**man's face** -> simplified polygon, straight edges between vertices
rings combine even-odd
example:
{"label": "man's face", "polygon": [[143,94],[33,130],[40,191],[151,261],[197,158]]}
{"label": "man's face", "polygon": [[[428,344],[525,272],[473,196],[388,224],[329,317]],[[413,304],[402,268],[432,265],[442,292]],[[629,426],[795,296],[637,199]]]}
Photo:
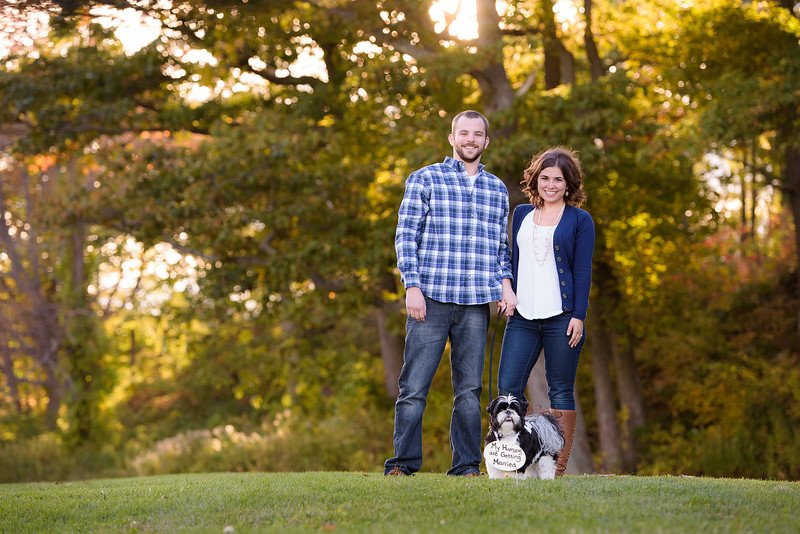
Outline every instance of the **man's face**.
{"label": "man's face", "polygon": [[450,143],[453,147],[456,158],[467,163],[471,163],[477,161],[486,147],[488,146],[489,139],[486,135],[485,126],[483,120],[479,118],[468,118],[462,117],[457,123],[453,133],[450,134],[449,139]]}

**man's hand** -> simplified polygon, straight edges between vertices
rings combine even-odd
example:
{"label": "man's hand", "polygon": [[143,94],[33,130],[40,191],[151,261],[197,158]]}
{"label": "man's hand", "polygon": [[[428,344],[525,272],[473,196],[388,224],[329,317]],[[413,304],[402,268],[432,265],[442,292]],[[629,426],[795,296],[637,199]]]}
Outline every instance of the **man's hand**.
{"label": "man's hand", "polygon": [[408,315],[418,321],[424,322],[426,315],[426,304],[425,299],[419,287],[409,287],[406,291],[406,310]]}
{"label": "man's hand", "polygon": [[517,298],[512,288],[510,279],[503,279],[502,294],[501,300],[497,304],[503,315],[510,318],[514,313],[518,302]]}

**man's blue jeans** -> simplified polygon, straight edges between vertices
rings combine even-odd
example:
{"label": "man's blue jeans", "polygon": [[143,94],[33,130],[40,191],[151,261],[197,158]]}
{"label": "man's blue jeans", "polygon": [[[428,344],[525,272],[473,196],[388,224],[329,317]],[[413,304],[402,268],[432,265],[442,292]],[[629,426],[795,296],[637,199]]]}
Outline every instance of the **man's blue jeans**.
{"label": "man's blue jeans", "polygon": [[462,475],[472,472],[479,472],[479,465],[482,459],[481,445],[483,440],[481,424],[482,410],[480,400],[485,353],[486,338],[490,317],[488,304],[470,306],[436,302],[426,297],[426,319],[421,322],[407,317],[404,363],[399,380],[399,393],[395,408],[394,457],[385,462],[385,473],[397,466],[407,474],[412,474],[420,470],[422,465],[422,421],[427,395],[449,339],[450,345],[451,378],[454,394],[454,400],[450,430],[450,443],[452,451],[452,466],[447,475]]}
{"label": "man's blue jeans", "polygon": [[523,397],[529,376],[543,348],[545,360],[545,370],[551,409],[568,410],[575,410],[574,385],[580,352],[585,340],[585,334],[576,347],[572,348],[568,343],[567,328],[573,315],[566,313],[546,319],[527,320],[517,312],[509,320],[506,326],[498,369],[498,392],[501,396],[510,394],[519,397]]}

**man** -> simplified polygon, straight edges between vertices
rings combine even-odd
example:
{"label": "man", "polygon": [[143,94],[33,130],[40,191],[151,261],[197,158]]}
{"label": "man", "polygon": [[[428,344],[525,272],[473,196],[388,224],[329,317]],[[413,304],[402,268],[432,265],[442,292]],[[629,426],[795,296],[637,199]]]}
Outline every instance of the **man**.
{"label": "man", "polygon": [[480,475],[482,433],[481,424],[482,409],[480,399],[487,333],[490,319],[489,302],[494,301],[510,317],[516,305],[516,298],[511,287],[511,269],[507,230],[509,201],[507,189],[500,179],[485,171],[479,159],[489,143],[487,118],[475,111],[463,111],[453,119],[449,141],[453,149],[453,157],[414,172],[408,177],[400,209],[395,242],[399,268],[406,290],[407,319],[404,363],[399,380],[400,392],[396,402],[393,457],[385,462],[385,475],[410,475],[420,470],[422,463],[422,419],[428,393],[449,337],[454,402],[450,430],[452,464],[447,475],[473,476]]}

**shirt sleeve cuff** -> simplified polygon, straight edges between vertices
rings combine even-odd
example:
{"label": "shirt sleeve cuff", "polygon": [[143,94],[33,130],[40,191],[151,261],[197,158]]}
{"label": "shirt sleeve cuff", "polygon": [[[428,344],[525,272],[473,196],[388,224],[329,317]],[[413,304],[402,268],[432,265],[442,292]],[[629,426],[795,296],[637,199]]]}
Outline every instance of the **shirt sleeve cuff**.
{"label": "shirt sleeve cuff", "polygon": [[421,287],[421,282],[419,276],[415,274],[403,274],[403,278],[404,286],[406,289],[410,287]]}

